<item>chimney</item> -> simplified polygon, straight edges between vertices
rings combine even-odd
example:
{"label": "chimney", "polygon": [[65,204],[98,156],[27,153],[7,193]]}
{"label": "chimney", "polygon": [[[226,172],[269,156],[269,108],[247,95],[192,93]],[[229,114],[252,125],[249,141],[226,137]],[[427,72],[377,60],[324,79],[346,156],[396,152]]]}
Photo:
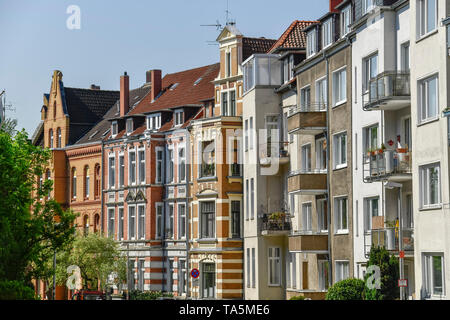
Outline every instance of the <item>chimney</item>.
{"label": "chimney", "polygon": [[122,117],[128,113],[129,109],[129,77],[125,71],[124,75],[120,77],[120,116]]}
{"label": "chimney", "polygon": [[91,90],[100,90],[100,86],[98,86],[94,84],[93,83],[90,87]]}
{"label": "chimney", "polygon": [[339,5],[339,4],[343,2],[343,0],[329,0],[329,12],[336,12],[334,13],[338,12],[338,10],[334,8]]}
{"label": "chimney", "polygon": [[160,70],[152,70],[151,73],[150,80],[152,85],[151,86],[151,101],[154,101],[155,99],[161,91],[162,87],[162,71]]}

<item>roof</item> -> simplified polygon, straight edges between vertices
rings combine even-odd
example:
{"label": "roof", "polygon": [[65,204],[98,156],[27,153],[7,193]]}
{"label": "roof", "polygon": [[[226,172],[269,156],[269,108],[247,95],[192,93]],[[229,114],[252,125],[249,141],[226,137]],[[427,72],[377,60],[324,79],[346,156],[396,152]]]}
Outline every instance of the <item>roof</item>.
{"label": "roof", "polygon": [[297,20],[293,22],[288,28],[270,49],[269,53],[273,53],[279,50],[287,49],[291,49],[306,48],[307,39],[306,38],[306,33],[302,30],[313,24],[317,23],[317,21],[307,21]]}
{"label": "roof", "polygon": [[116,102],[120,96],[120,91],[113,91],[97,90],[62,87],[64,92],[65,104],[70,121],[69,140],[69,145],[74,143],[90,130],[92,126],[93,126],[101,120],[105,114]]}
{"label": "roof", "polygon": [[248,59],[251,55],[259,53],[267,53],[271,48],[271,47],[278,41],[273,39],[259,38],[253,38],[243,37],[242,40],[243,52],[243,56],[242,61],[244,61]]}
{"label": "roof", "polygon": [[[196,105],[201,106],[203,101],[214,95],[214,86],[213,81],[218,75],[220,68],[220,63],[206,66],[166,75],[162,80],[162,91],[155,101],[151,101],[151,95],[147,95],[134,109],[130,111],[127,115],[132,115],[156,112],[163,110],[172,109],[189,105]],[[179,84],[175,87],[173,86]]]}
{"label": "roof", "polygon": [[[111,119],[119,116],[119,110],[120,100],[117,100],[115,104],[106,112],[100,121],[78,140],[75,144],[82,144],[95,142],[99,142],[106,137],[105,133],[110,129],[111,125],[109,119]],[[130,109],[136,106],[141,101],[145,98],[150,91],[151,86],[145,85],[141,87],[130,91],[129,96],[129,101]]]}

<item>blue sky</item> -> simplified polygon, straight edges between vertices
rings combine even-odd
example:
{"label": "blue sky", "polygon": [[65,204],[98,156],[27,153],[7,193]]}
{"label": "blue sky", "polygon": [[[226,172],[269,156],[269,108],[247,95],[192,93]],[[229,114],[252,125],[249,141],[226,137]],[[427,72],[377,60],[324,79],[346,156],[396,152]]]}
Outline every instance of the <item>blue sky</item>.
{"label": "blue sky", "polygon": [[[215,40],[219,32],[213,27],[203,27],[199,25],[225,21],[226,0],[173,0],[169,1],[141,0],[113,1],[103,0],[0,0],[0,91],[6,88],[8,101],[16,108],[15,112],[7,112],[7,117],[18,118],[20,128],[25,128],[31,136],[40,119],[43,93],[49,93],[52,71],[56,69],[63,71],[64,86],[87,88],[93,83],[106,90],[119,90],[119,76],[126,70],[130,76],[130,87],[139,87],[145,80],[145,70],[162,69],[163,74],[171,73],[218,62],[219,55],[217,46],[208,45],[207,41]],[[232,19],[236,20],[238,29],[246,36],[278,39],[293,20],[313,20],[323,15],[328,9],[328,0],[285,0],[280,2],[261,0],[228,0]],[[65,12],[69,5],[78,5],[81,11],[81,30],[69,30],[65,24],[70,15]]]}

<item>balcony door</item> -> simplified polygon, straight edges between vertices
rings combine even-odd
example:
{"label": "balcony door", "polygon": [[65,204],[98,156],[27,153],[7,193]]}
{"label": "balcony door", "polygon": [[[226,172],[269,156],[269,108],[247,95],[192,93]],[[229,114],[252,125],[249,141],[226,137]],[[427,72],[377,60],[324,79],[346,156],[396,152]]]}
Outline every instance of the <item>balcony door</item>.
{"label": "balcony door", "polygon": [[316,140],[316,147],[315,152],[316,150],[316,168],[318,171],[323,172],[327,170],[327,150],[326,139],[324,138],[320,138],[322,139]]}
{"label": "balcony door", "polygon": [[324,233],[328,232],[328,225],[327,206],[327,201],[324,199],[319,199],[321,200],[317,200],[317,206],[316,204],[317,209],[318,219],[318,231]]}

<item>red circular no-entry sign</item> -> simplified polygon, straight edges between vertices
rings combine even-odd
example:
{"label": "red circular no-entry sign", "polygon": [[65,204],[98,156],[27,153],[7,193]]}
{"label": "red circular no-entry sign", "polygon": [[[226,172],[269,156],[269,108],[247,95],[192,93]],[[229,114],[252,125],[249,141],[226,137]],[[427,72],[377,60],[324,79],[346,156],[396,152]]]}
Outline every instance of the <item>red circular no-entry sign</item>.
{"label": "red circular no-entry sign", "polygon": [[191,276],[195,279],[199,277],[200,273],[201,272],[197,269],[195,268],[191,270]]}

